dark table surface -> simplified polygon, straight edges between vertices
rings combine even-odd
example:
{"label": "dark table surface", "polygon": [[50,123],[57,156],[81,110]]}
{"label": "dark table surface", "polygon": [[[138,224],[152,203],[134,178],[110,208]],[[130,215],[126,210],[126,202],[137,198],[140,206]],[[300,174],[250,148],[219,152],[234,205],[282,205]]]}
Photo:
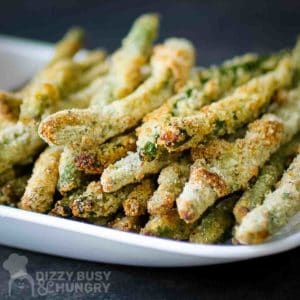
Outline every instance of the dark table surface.
{"label": "dark table surface", "polygon": [[[51,1],[29,0],[25,1],[13,0],[1,0],[0,33],[55,42],[69,26],[74,24],[84,26],[87,32],[87,43],[89,47],[105,46],[109,50],[115,49],[126,32],[132,20],[142,12],[157,11],[162,15],[162,23],[160,40],[168,36],[182,36],[191,39],[198,49],[198,62],[203,65],[219,62],[226,58],[248,51],[264,53],[292,46],[298,33],[300,33],[300,0],[274,1],[163,1],[139,1],[59,0]],[[50,272],[56,276],[62,271],[77,274],[106,274],[109,278],[106,286],[109,293],[104,293],[105,289],[104,285],[99,288],[100,293],[94,295],[89,289],[76,293],[60,290],[56,293],[49,293],[44,296],[35,296],[42,299],[189,299],[299,299],[300,295],[299,281],[300,277],[300,256],[299,248],[277,255],[231,264],[193,268],[167,269],[139,268],[79,261],[40,254],[0,246],[0,265],[13,253],[28,257],[27,272],[36,277],[38,272],[44,276]],[[0,299],[30,299],[29,289],[21,288],[22,283],[13,290],[12,297],[8,298],[8,285],[9,275],[7,271],[0,267]],[[89,278],[93,285],[96,278]]]}

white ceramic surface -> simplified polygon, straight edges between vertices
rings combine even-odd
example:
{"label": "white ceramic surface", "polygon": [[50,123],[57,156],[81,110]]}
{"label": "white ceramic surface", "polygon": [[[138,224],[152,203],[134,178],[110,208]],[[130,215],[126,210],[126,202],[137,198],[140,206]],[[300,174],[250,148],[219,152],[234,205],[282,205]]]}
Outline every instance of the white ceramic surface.
{"label": "white ceramic surface", "polygon": [[[199,245],[156,238],[121,232],[110,229],[78,222],[30,212],[4,206],[0,206],[0,244],[56,255],[93,261],[132,265],[149,266],[195,266],[231,262],[274,254],[300,246],[300,214],[294,217],[288,225],[270,241],[260,245],[250,246],[212,245]],[[51,46],[43,43],[0,36],[0,89],[11,89],[19,86],[28,80],[45,62],[51,54]]]}

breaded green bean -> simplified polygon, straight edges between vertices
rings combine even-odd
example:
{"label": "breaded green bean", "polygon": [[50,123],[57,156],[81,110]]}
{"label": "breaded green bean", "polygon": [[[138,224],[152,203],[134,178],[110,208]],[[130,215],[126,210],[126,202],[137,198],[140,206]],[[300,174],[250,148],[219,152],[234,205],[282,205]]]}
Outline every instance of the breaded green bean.
{"label": "breaded green bean", "polygon": [[130,94],[137,86],[141,81],[142,78],[141,73],[141,68],[147,61],[151,53],[153,43],[157,35],[159,20],[157,14],[146,14],[138,18],[134,23],[127,37],[123,40],[121,49],[114,54],[112,58],[112,72],[114,75],[113,82],[114,88],[113,95],[115,99],[120,99]]}
{"label": "breaded green bean", "polygon": [[185,159],[180,160],[182,161],[172,163],[168,166],[161,170],[158,180],[159,187],[154,193],[152,197],[149,200],[147,205],[148,211],[151,215],[163,214],[168,212],[169,210],[173,208],[176,199],[179,195],[188,179],[189,175],[190,167],[190,163]]}
{"label": "breaded green bean", "polygon": [[57,147],[52,148],[48,148],[41,154],[37,160],[34,165],[33,171],[31,176],[26,187],[25,192],[21,200],[20,206],[22,209],[34,211],[39,212],[46,212],[50,210],[53,203],[53,198],[58,178],[58,166],[59,160],[61,153],[61,149]]}
{"label": "breaded green bean", "polygon": [[135,90],[135,89],[141,82],[143,78],[141,71],[141,67],[146,63],[151,53],[152,46],[157,34],[159,23],[158,16],[154,14],[146,14],[136,19],[126,38],[123,40],[121,48],[112,55],[110,72],[102,88],[96,96],[91,100],[91,109],[101,110],[103,106],[112,102],[117,99],[125,97]]}
{"label": "breaded green bean", "polygon": [[1,172],[17,163],[23,163],[24,160],[32,158],[44,144],[38,135],[37,130],[37,121],[46,113],[50,110],[51,111],[53,106],[57,103],[59,95],[57,88],[51,84],[46,84],[38,84],[31,88],[30,90],[23,99],[20,115],[20,121],[0,131],[0,172]]}
{"label": "breaded green bean", "polygon": [[[218,199],[246,186],[248,182],[252,177],[257,175],[258,169],[269,157],[269,154],[277,150],[279,142],[282,138],[283,127],[281,123],[275,120],[259,120],[252,123],[248,132],[244,139],[239,139],[233,143],[216,140],[210,143],[205,150],[208,154],[211,152],[211,156],[199,159],[192,165],[190,178],[183,191],[177,200],[178,211],[181,218],[188,222],[194,222],[202,215],[204,211]],[[214,153],[215,148],[219,148],[219,156]]]}
{"label": "breaded green bean", "polygon": [[209,244],[221,242],[223,241],[224,237],[232,227],[234,224],[234,217],[232,211],[233,207],[236,202],[237,198],[236,196],[229,196],[227,199],[221,200],[221,202],[214,206],[210,208],[206,215],[200,220],[200,224],[194,228],[189,237],[190,242],[196,243]]}
{"label": "breaded green bean", "polygon": [[125,156],[126,156],[127,152],[136,150],[136,137],[134,133],[129,133],[113,138],[109,141],[103,144],[98,147],[90,147],[86,144],[84,149],[82,149],[77,153],[76,149],[73,149],[74,154],[75,158],[75,165],[77,169],[87,174],[101,174],[105,168],[114,163],[118,160]]}
{"label": "breaded green bean", "polygon": [[103,216],[108,216],[114,214],[121,206],[123,201],[127,198],[129,194],[132,190],[134,186],[130,185],[126,186],[121,190],[117,192],[113,193],[104,193],[100,182],[91,182],[88,186],[85,192],[74,200],[72,204],[72,212],[74,216],[82,218],[98,217]]}
{"label": "breaded green bean", "polygon": [[[45,70],[43,73],[31,88],[24,96],[20,116],[21,120],[31,118],[39,119],[46,115],[45,110],[47,110],[48,114],[57,111],[59,108],[59,102],[64,102],[70,94],[75,92],[90,83],[94,79],[90,74],[93,68],[86,71],[87,72],[82,72],[81,66],[76,62],[72,60],[62,60]],[[49,98],[48,93],[44,92],[45,95],[41,94],[44,86],[49,86],[56,90],[57,96],[56,95],[57,100],[53,102],[52,97]],[[106,63],[100,62],[103,73],[107,68]],[[101,75],[97,73],[95,77],[99,77]]]}
{"label": "breaded green bean", "polygon": [[[78,160],[80,164],[83,160],[81,159],[86,157],[86,153],[82,153],[78,155]],[[122,133],[123,130],[124,131],[123,123],[120,127],[121,124],[115,121],[116,123],[115,127],[116,126],[120,126],[119,127]],[[93,143],[95,139],[89,139],[85,138],[84,140],[84,144],[89,144],[90,141],[93,141]],[[132,113],[130,110],[130,113],[128,108],[127,107],[128,111],[127,113],[128,115]],[[92,147],[89,148],[94,149],[94,152],[96,152],[96,151],[95,147],[90,146]],[[105,123],[104,126],[108,126],[109,128],[109,123]],[[95,156],[96,153],[92,153],[92,156],[96,157]],[[116,109],[112,109],[113,112],[116,112]],[[99,135],[97,138],[97,142],[99,139]],[[125,99],[121,101],[122,104],[124,100],[125,102]],[[160,55],[163,55],[163,53],[160,53]],[[138,120],[134,121],[137,122],[138,122]],[[100,143],[102,142],[100,139]],[[92,158],[90,154],[89,157],[91,157]],[[77,145],[74,146],[77,147]],[[122,121],[121,119],[120,121]],[[74,141],[73,139],[72,141]],[[92,152],[91,150],[90,152]],[[69,118],[69,115],[68,116]]]}
{"label": "breaded green bean", "polygon": [[220,136],[233,133],[240,127],[256,119],[268,105],[274,92],[279,89],[289,86],[291,83],[293,72],[293,64],[291,58],[287,55],[281,61],[275,70],[267,73],[251,80],[247,83],[238,88],[230,95],[217,102],[211,104],[202,108],[198,114],[191,116],[180,118],[173,118],[169,121],[167,126],[162,130],[158,141],[158,145],[166,148],[170,151],[181,151],[188,148],[196,146],[200,142]]}
{"label": "breaded green bean", "polygon": [[59,172],[58,189],[62,195],[64,194],[81,186],[81,185],[84,180],[85,174],[101,174],[104,168],[126,155],[128,151],[135,150],[135,142],[136,140],[134,134],[127,134],[114,138],[110,141],[101,145],[97,148],[93,145],[86,143],[84,149],[77,149],[74,147],[66,146],[61,156],[59,167]]}
{"label": "breaded green bean", "polygon": [[99,145],[108,139],[125,131],[130,128],[134,127],[146,114],[160,106],[173,92],[178,87],[185,83],[191,68],[194,62],[194,51],[193,47],[188,41],[181,39],[169,39],[162,45],[156,46],[151,62],[152,68],[152,76],[136,89],[132,94],[120,100],[115,101],[111,104],[104,107],[101,112],[96,112],[92,110],[71,110],[58,112],[46,118],[41,124],[39,128],[39,133],[46,142],[50,144],[83,144],[86,140],[97,141]]}
{"label": "breaded green bean", "polygon": [[111,222],[110,222],[109,226],[114,229],[123,231],[128,232],[132,232],[139,233],[143,225],[142,217],[140,216],[118,216]]}
{"label": "breaded green bean", "polygon": [[273,235],[276,231],[287,223],[290,217],[291,217],[300,211],[300,153],[293,161],[288,169],[284,174],[277,189],[272,193],[268,194],[262,205],[257,207],[245,216],[235,233],[235,238],[239,243],[246,244],[254,244],[263,242],[264,240]]}
{"label": "breaded green bean", "polygon": [[299,149],[300,141],[300,137],[298,134],[292,141],[287,144],[283,145],[280,149],[271,156],[269,161],[263,166],[254,184],[247,189],[238,201],[235,206],[233,211],[237,223],[240,224],[243,218],[252,210],[256,207],[262,204],[264,199],[267,194],[271,192],[276,183],[282,175],[289,159],[295,155]]}
{"label": "breaded green bean", "polygon": [[44,144],[38,135],[37,130],[36,124],[25,124],[18,122],[17,124],[8,127],[0,131],[0,173],[4,172],[5,170],[10,169],[13,165],[17,164],[21,164],[30,159],[42,148]]}
{"label": "breaded green bean", "polygon": [[60,193],[63,195],[70,191],[74,190],[78,188],[79,188],[82,183],[83,179],[83,173],[75,167],[75,157],[73,151],[69,147],[65,147],[62,153],[60,158],[58,170],[59,170],[59,176],[57,184],[57,187]]}
{"label": "breaded green bean", "polygon": [[116,191],[128,184],[138,182],[144,178],[150,175],[159,173],[162,168],[166,166],[176,158],[177,154],[173,155],[166,154],[166,155],[159,159],[154,160],[150,162],[142,161],[139,156],[137,152],[129,152],[128,155],[115,163],[107,167],[103,172],[101,179],[101,183],[105,192],[111,192]]}
{"label": "breaded green bean", "polygon": [[74,27],[69,30],[62,39],[62,40],[57,43],[55,47],[54,54],[51,60],[48,65],[52,65],[61,60],[68,58],[72,58],[83,45],[83,43],[84,33],[82,29],[77,27]]}
{"label": "breaded green bean", "polygon": [[79,28],[74,28],[69,30],[63,38],[57,43],[52,57],[49,63],[27,84],[19,91],[18,90],[18,95],[23,97],[27,94],[34,85],[44,78],[45,75],[51,67],[62,60],[71,59],[82,46],[83,42],[83,31]]}
{"label": "breaded green bean", "polygon": [[6,182],[0,189],[0,204],[9,205],[15,206],[17,203],[21,198],[24,193],[29,177],[28,175],[23,175],[25,176],[17,177]]}
{"label": "breaded green bean", "polygon": [[186,240],[189,238],[191,226],[180,219],[176,210],[174,209],[167,212],[166,214],[162,215],[151,216],[149,221],[146,223],[145,227],[141,229],[141,234],[154,236],[179,240]]}
{"label": "breaded green bean", "polygon": [[143,215],[146,213],[147,209],[147,202],[155,190],[153,181],[150,179],[146,179],[136,186],[123,203],[123,208],[126,216],[138,216]]}
{"label": "breaded green bean", "polygon": [[93,104],[92,106],[102,107],[104,103],[109,103],[111,96],[107,94],[114,93],[119,94],[121,93],[126,94],[125,90],[128,90],[127,94],[131,92],[139,83],[141,79],[140,72],[140,68],[145,62],[149,56],[151,47],[154,39],[155,38],[158,25],[158,18],[154,15],[145,15],[137,19],[127,37],[124,41],[121,49],[113,55],[112,62],[113,60],[111,71],[105,83],[102,84],[99,94],[92,100]]}
{"label": "breaded green bean", "polygon": [[59,100],[60,95],[58,90],[55,85],[48,83],[45,83],[34,86],[28,94],[24,98],[21,106],[20,117],[20,121],[26,123],[32,121],[38,121],[46,115],[48,115],[54,111],[57,104]]}
{"label": "breaded green bean", "polygon": [[171,117],[184,117],[197,113],[201,107],[215,101],[226,94],[228,94],[233,88],[245,83],[254,77],[274,69],[278,63],[283,54],[279,53],[265,58],[249,54],[226,61],[220,67],[213,66],[207,69],[196,70],[192,80],[186,86],[183,90],[171,98],[159,108],[149,114],[144,118],[144,122],[139,129],[138,139],[137,144],[139,153],[143,160],[151,160],[160,155],[160,149],[158,149],[157,140],[161,133],[161,130]]}
{"label": "breaded green bean", "polygon": [[259,169],[281,145],[289,141],[300,130],[300,105],[298,89],[289,93],[289,102],[285,105],[279,108],[272,114],[265,114],[262,118],[257,120],[250,124],[247,132],[245,138],[239,139],[232,143],[220,140],[215,140],[208,144],[203,152],[203,157],[195,161],[191,169],[191,173],[189,181],[185,186],[183,191],[177,200],[177,206],[180,217],[187,222],[193,222],[197,220],[209,206],[210,206],[219,198],[227,195],[241,189],[247,188],[248,183],[251,178],[258,175]]}
{"label": "breaded green bean", "polygon": [[[59,106],[58,104],[60,99],[67,92],[63,89],[68,86],[74,84],[69,82],[77,71],[73,69],[74,63],[62,62],[59,66],[55,65],[49,68],[48,73],[44,79],[32,86],[23,98],[23,102],[21,106],[20,119],[21,121],[0,131],[0,172],[2,172],[15,164],[22,163],[25,159],[32,158],[44,144],[38,135],[37,130],[38,123],[40,119],[51,112],[56,110]],[[44,83],[44,80],[51,82],[51,83]]]}
{"label": "breaded green bean", "polygon": [[[43,71],[43,72],[23,97],[23,102],[21,107],[20,120],[34,119],[38,120],[46,115],[54,112],[59,109],[59,102],[64,102],[66,98],[67,100],[69,95],[90,84],[94,79],[98,78],[107,72],[108,65],[107,62],[100,61],[97,65],[85,70],[85,65],[83,66],[78,62],[68,59],[60,61]],[[49,96],[49,92],[57,94],[55,98]],[[51,91],[44,91],[45,88],[52,89]]]}
{"label": "breaded green bean", "polygon": [[[40,83],[51,83],[55,85],[59,90],[61,95],[64,96],[72,91],[80,89],[91,83],[95,79],[106,74],[108,70],[110,64],[108,60],[104,60],[105,56],[104,54],[100,55],[92,52],[86,56],[88,57],[81,60],[64,59],[59,61],[50,67],[49,67],[42,71],[31,86],[31,88]],[[93,56],[99,56],[95,58]],[[90,55],[92,57],[90,60]]]}

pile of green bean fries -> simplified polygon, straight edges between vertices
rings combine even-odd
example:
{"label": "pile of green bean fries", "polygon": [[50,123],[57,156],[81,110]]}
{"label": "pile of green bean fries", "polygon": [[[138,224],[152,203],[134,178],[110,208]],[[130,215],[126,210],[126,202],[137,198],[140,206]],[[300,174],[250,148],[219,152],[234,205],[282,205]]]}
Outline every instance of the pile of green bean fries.
{"label": "pile of green bean fries", "polygon": [[154,14],[145,14],[136,19],[119,49],[109,55],[101,49],[87,51],[81,56],[75,55],[83,46],[84,32],[78,28],[73,28],[57,43],[51,61],[25,86],[14,92],[0,91],[0,204],[109,227],[119,230],[196,243],[221,243],[230,238],[237,244],[255,244],[268,240],[300,210],[300,40],[294,48],[263,56],[249,53],[206,68],[195,67],[196,52],[192,43],[184,38],[169,38],[162,43],[154,45],[159,26],[159,17]]}

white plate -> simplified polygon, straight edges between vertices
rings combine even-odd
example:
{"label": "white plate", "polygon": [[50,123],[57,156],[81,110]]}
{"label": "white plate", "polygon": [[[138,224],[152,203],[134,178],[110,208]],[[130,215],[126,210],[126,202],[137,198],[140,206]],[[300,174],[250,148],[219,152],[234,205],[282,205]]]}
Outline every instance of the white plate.
{"label": "white plate", "polygon": [[[299,230],[300,220],[300,214],[294,217],[288,225],[270,241],[260,245],[250,246],[210,245],[200,245],[168,240],[122,232],[97,226],[40,214],[25,211],[0,205],[0,243],[9,246],[62,256],[93,261],[131,265],[150,266],[195,266],[237,261],[274,254],[300,246],[300,234]],[[31,41],[0,36],[0,89],[9,89],[19,86],[31,77],[45,62],[51,54],[51,45]]]}

